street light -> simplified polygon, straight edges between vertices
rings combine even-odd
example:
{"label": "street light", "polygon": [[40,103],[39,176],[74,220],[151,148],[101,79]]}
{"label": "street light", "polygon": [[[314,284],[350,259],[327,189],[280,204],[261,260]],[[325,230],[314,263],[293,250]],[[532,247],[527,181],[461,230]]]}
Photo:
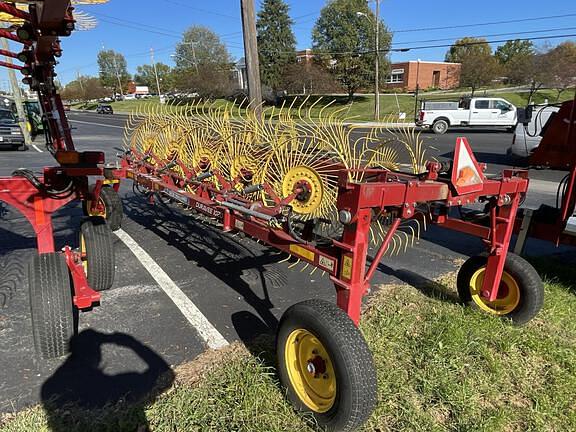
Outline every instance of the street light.
{"label": "street light", "polygon": [[374,119],[379,122],[380,118],[380,111],[379,88],[379,54],[380,56],[379,47],[379,22],[380,0],[375,0],[376,6],[375,19],[373,20],[371,16],[363,12],[355,12],[358,17],[362,16],[373,22],[375,26],[375,90]]}

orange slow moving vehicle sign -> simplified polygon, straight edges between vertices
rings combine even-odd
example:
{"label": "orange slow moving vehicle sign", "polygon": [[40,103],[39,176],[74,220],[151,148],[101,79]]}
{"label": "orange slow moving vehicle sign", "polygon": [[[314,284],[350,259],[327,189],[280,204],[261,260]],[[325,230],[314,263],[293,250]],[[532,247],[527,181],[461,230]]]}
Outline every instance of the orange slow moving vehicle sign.
{"label": "orange slow moving vehicle sign", "polygon": [[481,191],[483,188],[483,182],[485,178],[481,168],[474,156],[471,149],[470,145],[465,137],[458,137],[456,143],[451,181],[458,195]]}

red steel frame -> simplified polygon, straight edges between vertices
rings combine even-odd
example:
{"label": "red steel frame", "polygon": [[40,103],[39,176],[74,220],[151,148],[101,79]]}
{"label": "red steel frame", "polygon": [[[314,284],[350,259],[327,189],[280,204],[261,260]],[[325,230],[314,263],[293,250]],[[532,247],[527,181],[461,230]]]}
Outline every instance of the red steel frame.
{"label": "red steel frame", "polygon": [[[75,199],[92,199],[92,210],[97,209],[101,187],[106,182],[113,182],[116,190],[120,187],[116,180],[97,179],[93,192],[89,190],[88,176],[111,176],[104,168],[104,154],[100,152],[86,152],[80,153],[75,150],[69,126],[61,99],[54,86],[56,57],[62,55],[58,37],[70,35],[74,24],[69,0],[45,0],[41,3],[30,4],[28,12],[21,10],[6,2],[0,1],[0,11],[24,20],[23,26],[32,37],[28,40],[21,40],[16,28],[0,30],[0,36],[22,44],[24,48],[23,53],[28,60],[27,69],[31,72],[28,81],[37,93],[45,116],[51,141],[47,144],[57,161],[68,159],[67,163],[62,162],[61,166],[44,168],[43,176],[37,178],[39,188],[24,176],[0,177],[0,200],[12,206],[24,215],[33,227],[37,237],[38,253],[55,252],[52,222],[52,214]],[[62,249],[72,277],[74,293],[73,300],[76,307],[80,309],[88,308],[100,301],[100,294],[89,287],[82,264],[83,255],[67,246]],[[72,184],[71,193],[58,196],[50,192],[51,188],[56,190],[68,184]],[[20,70],[24,67],[6,62],[0,62],[0,66]],[[0,54],[12,58],[19,59],[19,54],[3,50]]]}
{"label": "red steel frame", "polygon": [[[416,209],[423,204],[429,206],[428,220],[447,228],[480,237],[486,244],[489,255],[482,293],[484,297],[493,301],[497,296],[515,219],[520,200],[528,188],[527,171],[506,169],[500,179],[485,179],[482,173],[482,182],[471,192],[458,194],[450,178],[440,176],[441,164],[434,162],[427,163],[427,174],[418,176],[373,169],[362,170],[367,181],[359,183],[349,182],[350,172],[343,169],[340,174],[337,208],[351,216],[344,228],[342,239],[327,247],[314,246],[292,236],[277,217],[281,214],[281,206],[294,199],[294,195],[282,201],[273,195],[267,186],[263,185],[278,204],[274,207],[257,206],[257,213],[249,212],[256,207],[233,187],[240,179],[228,182],[217,172],[212,173],[221,187],[215,187],[213,183],[200,180],[202,170],[190,169],[176,159],[168,162],[159,160],[153,153],[139,154],[133,151],[122,158],[122,168],[117,174],[133,181],[151,192],[160,192],[181,203],[221,222],[223,231],[241,231],[273,247],[290,254],[328,273],[337,291],[337,303],[355,323],[359,322],[362,299],[369,287],[371,279],[395,232],[403,220],[407,220],[423,215]],[[490,224],[486,226],[472,223],[451,216],[450,208],[484,199],[491,201]],[[393,219],[388,231],[372,262],[367,266],[370,226],[374,212],[388,214]],[[180,175],[170,169],[178,165],[184,174]]]}
{"label": "red steel frame", "polygon": [[[530,164],[536,166],[546,166],[557,170],[568,171],[568,179],[557,216],[548,220],[532,220],[529,227],[528,236],[550,241],[557,245],[561,244],[576,245],[576,237],[564,232],[569,218],[573,215],[576,205],[576,93],[572,101],[563,102],[559,111],[549,124],[540,144],[530,158]],[[514,231],[519,231],[523,220],[519,218]]]}

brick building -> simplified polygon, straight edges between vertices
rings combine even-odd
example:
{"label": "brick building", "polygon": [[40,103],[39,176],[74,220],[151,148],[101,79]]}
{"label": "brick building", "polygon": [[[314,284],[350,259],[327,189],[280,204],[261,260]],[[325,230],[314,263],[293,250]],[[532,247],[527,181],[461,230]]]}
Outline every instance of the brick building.
{"label": "brick building", "polygon": [[296,52],[296,59],[298,63],[303,63],[308,64],[312,62],[314,56],[311,49],[305,49]]}
{"label": "brick building", "polygon": [[403,89],[409,91],[415,91],[417,86],[421,89],[437,88],[438,89],[450,89],[458,87],[460,82],[461,63],[436,62],[418,61],[408,61],[410,62],[394,63],[390,65],[390,73],[386,78],[386,88],[392,88]]}

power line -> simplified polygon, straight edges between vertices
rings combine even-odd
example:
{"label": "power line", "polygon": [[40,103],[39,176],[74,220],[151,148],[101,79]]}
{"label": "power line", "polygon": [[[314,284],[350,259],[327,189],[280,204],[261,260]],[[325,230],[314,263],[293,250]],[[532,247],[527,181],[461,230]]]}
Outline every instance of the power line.
{"label": "power line", "polygon": [[[60,73],[65,73],[74,70],[79,70],[98,65],[98,62],[94,62],[92,63],[81,66],[77,66],[64,69],[57,71]],[[150,53],[148,49],[148,51],[141,52],[124,55],[125,58],[148,57]],[[155,50],[156,53],[168,51],[174,49],[175,45],[169,45],[171,46],[166,46]]]}
{"label": "power line", "polygon": [[[101,12],[90,12],[99,17],[103,17],[107,19],[110,19],[124,23],[135,25],[144,28],[141,30],[147,30],[152,29],[156,30],[161,34],[166,35],[170,35],[168,36],[179,34],[171,29],[167,29],[155,26],[140,22],[128,20],[121,18],[100,13]],[[103,21],[110,23],[109,21]],[[117,23],[112,23],[115,24]]]}
{"label": "power line", "polygon": [[[470,36],[465,36],[472,38],[484,38],[493,37],[508,36],[525,34],[546,33],[550,32],[561,31],[576,30],[576,27],[566,27],[564,28],[559,28],[538,30],[519,32],[515,32],[495,34],[486,35]],[[420,43],[430,43],[435,42],[450,41],[454,40],[453,36],[452,38],[437,39],[433,39],[416,41],[412,41],[398,42],[392,43],[392,45],[400,45]]]}
{"label": "power line", "polygon": [[104,18],[100,18],[101,21],[111,24],[127,28],[126,27],[153,34],[155,34],[170,37],[180,39],[182,34],[178,35],[175,33],[167,33],[163,32],[135,26],[127,23],[117,22],[112,21]]}
{"label": "power line", "polygon": [[[154,30],[148,29],[149,26],[144,24],[139,24],[135,22],[121,19],[114,17],[110,17],[111,19],[119,21],[119,22],[112,21],[105,18],[99,18],[101,21],[118,26],[131,28],[137,30],[144,32],[180,39],[183,37],[183,33],[167,33],[163,31]],[[237,43],[221,40],[226,45],[228,45],[233,48],[242,48],[242,46]]]}
{"label": "power line", "polygon": [[[552,35],[536,37],[490,40],[458,44],[458,46],[470,46],[484,44],[488,44],[503,43],[518,40],[537,40],[554,39],[576,37],[576,33],[572,34]],[[454,45],[456,41],[448,44],[426,45],[411,47],[401,47],[391,48],[384,50],[380,50],[381,55],[392,52],[405,52],[415,50],[419,50],[450,47]],[[318,52],[318,54],[341,55],[357,55],[374,54],[377,50],[371,49],[372,50],[354,51],[324,51]],[[277,53],[289,53],[289,51],[274,51]]]}
{"label": "power line", "polygon": [[198,8],[191,6],[188,4],[173,0],[163,0],[164,2],[187,8],[193,10],[203,13],[221,17],[233,19],[235,20],[239,20],[240,15],[236,16],[229,15]]}
{"label": "power line", "polygon": [[438,27],[416,28],[412,29],[390,30],[394,33],[399,33],[416,32],[427,31],[444,30],[457,28],[461,28],[494,25],[514,23],[534,21],[561,18],[572,17],[576,17],[576,13],[569,14],[548,16],[528,18],[509,20],[489,22],[484,22],[469,24],[454,25]]}
{"label": "power line", "polygon": [[[473,42],[462,44],[458,44],[458,46],[470,46],[488,43],[489,44],[500,43],[504,43],[517,40],[533,40],[556,39],[561,38],[576,37],[576,33],[572,34],[553,35],[525,38],[505,39]],[[454,45],[454,43],[450,44],[433,45],[413,47],[393,48],[388,51],[395,52],[403,52],[413,50],[436,48],[450,47]],[[372,52],[376,52],[373,49]]]}

